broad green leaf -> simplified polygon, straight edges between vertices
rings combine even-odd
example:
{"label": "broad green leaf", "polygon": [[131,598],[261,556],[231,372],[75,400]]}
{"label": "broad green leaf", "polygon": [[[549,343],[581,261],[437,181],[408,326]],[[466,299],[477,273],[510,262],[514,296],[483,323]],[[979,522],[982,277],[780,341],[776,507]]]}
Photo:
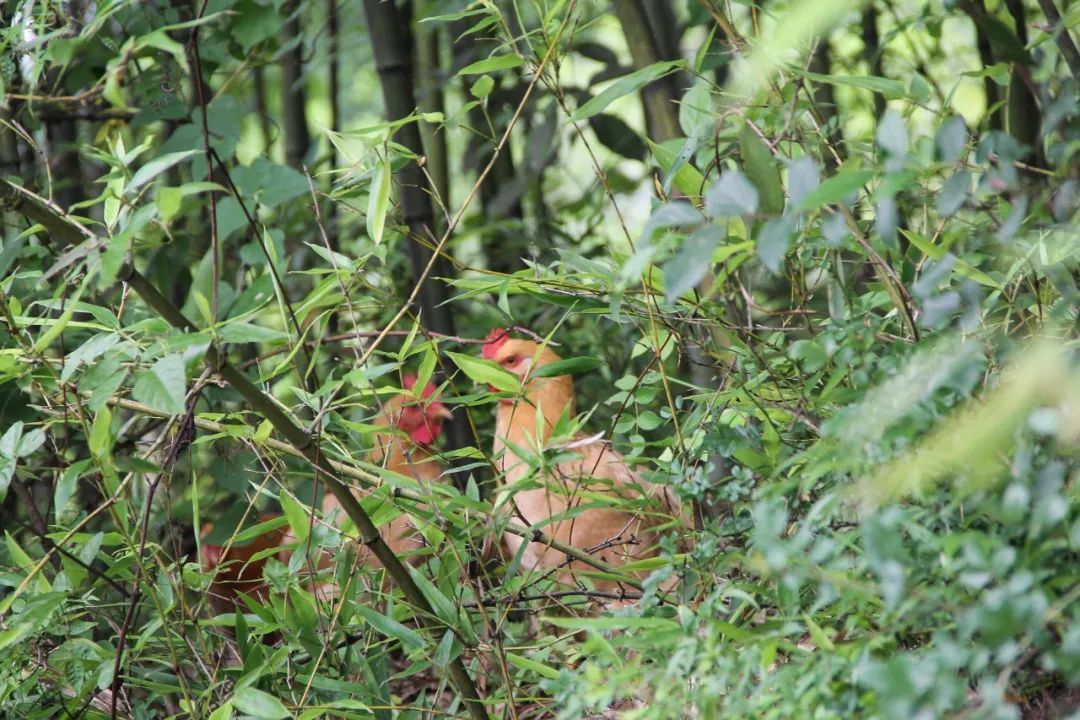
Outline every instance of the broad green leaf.
{"label": "broad green leaf", "polygon": [[260,326],[245,322],[233,322],[220,327],[219,335],[223,341],[231,343],[266,342],[287,339],[288,335],[280,330]]}
{"label": "broad green leaf", "polygon": [[[678,166],[671,178],[674,185],[682,194],[688,197],[698,197],[703,192],[706,182],[704,177],[699,170],[684,160],[682,164]],[[689,142],[684,139],[669,140],[662,144],[657,144],[647,139],[646,140],[657,164],[665,174],[670,174],[680,160],[680,153],[672,148],[677,147],[681,148]]]}
{"label": "broad green leaf", "polygon": [[290,492],[283,490],[278,496],[283,511],[288,521],[293,534],[299,542],[305,541],[309,534],[311,521],[309,509],[300,503]]}
{"label": "broad green leaf", "polygon": [[424,389],[432,377],[437,361],[437,354],[429,347],[424,350],[417,372],[416,381],[413,390],[414,397],[420,397]]}
{"label": "broad green leaf", "polygon": [[876,136],[877,145],[893,158],[902,158],[908,152],[909,144],[907,128],[900,114],[893,110],[888,110],[879,121]]}
{"label": "broad green leaf", "polygon": [[711,223],[690,234],[674,257],[664,264],[663,269],[664,290],[667,302],[671,303],[696,286],[706,275],[712,267],[712,254],[726,234],[721,226]]}
{"label": "broad green leaf", "polygon": [[824,206],[841,200],[851,194],[860,190],[877,172],[873,170],[841,170],[838,174],[822,182],[817,188],[806,194],[798,209],[801,213],[818,209]]}
{"label": "broad green leaf", "polygon": [[231,700],[222,704],[209,715],[209,720],[230,720],[233,716],[233,703]]}
{"label": "broad green leaf", "polygon": [[[901,228],[900,232],[917,248],[935,261],[940,261],[949,254],[947,250],[940,246],[933,245],[928,238],[913,231]],[[986,274],[959,258],[955,258],[954,271],[958,274],[985,286],[1001,290],[1001,284]]]}
{"label": "broad green leaf", "polygon": [[718,180],[705,192],[705,207],[710,216],[717,217],[751,215],[756,212],[759,202],[759,195],[757,190],[743,174],[737,170],[723,171]]}
{"label": "broad green leaf", "polygon": [[782,265],[795,229],[792,219],[788,217],[784,217],[767,221],[760,229],[757,239],[757,253],[763,264],[774,274],[778,274]]}
{"label": "broad green leaf", "polygon": [[133,175],[126,188],[127,192],[133,192],[168,169],[201,151],[194,149],[165,154],[145,164]]}
{"label": "broad green leaf", "polygon": [[475,382],[492,386],[501,391],[505,392],[516,393],[520,391],[520,384],[517,376],[505,370],[492,361],[454,352],[446,352],[447,356],[471,379]]}
{"label": "broad green leaf", "polygon": [[703,79],[698,79],[685,94],[679,105],[679,122],[684,134],[688,137],[704,137],[711,134],[718,118],[713,110],[712,103],[711,84]]}
{"label": "broad green leaf", "polygon": [[798,73],[809,79],[833,85],[854,87],[863,89],[883,95],[888,100],[907,98],[907,89],[902,81],[876,76],[869,76],[825,75],[807,71],[801,71]]}
{"label": "broad green leaf", "polygon": [[634,160],[643,161],[648,151],[645,143],[637,131],[632,128],[622,119],[614,115],[606,113],[601,113],[589,118],[589,125],[601,143],[610,150],[624,157]]}
{"label": "broad green leaf", "polygon": [[748,123],[744,123],[739,136],[739,144],[744,164],[743,170],[756,189],[760,199],[759,208],[762,213],[775,216],[783,211],[785,201],[779,168],[774,157],[762,139]]}
{"label": "broad green leaf", "polygon": [[[14,565],[17,573],[28,574],[33,570],[36,564],[9,532],[5,530],[5,540],[9,556]],[[52,588],[48,580],[40,570],[35,577],[34,582],[40,592],[49,592]]]}
{"label": "broad green leaf", "polygon": [[697,225],[705,220],[701,212],[690,203],[683,201],[672,201],[658,206],[653,212],[642,233],[641,240],[642,244],[648,244],[652,239],[656,230],[660,229],[681,227]]}
{"label": "broad green leaf", "polygon": [[132,394],[136,400],[154,409],[174,415],[183,413],[185,409],[186,381],[185,368],[183,357],[177,353],[161,358],[148,369],[137,374]]}
{"label": "broad green leaf", "polygon": [[968,171],[962,170],[956,172],[949,178],[938,192],[935,201],[935,207],[938,213],[944,218],[948,218],[955,214],[964,205],[971,189],[972,177]]}
{"label": "broad green leaf", "polygon": [[968,139],[968,132],[964,120],[958,116],[954,116],[942,124],[935,137],[935,144],[940,160],[946,163],[954,163],[959,159],[967,145]]}
{"label": "broad green leaf", "polygon": [[617,99],[635,93],[646,85],[684,66],[686,61],[680,60],[659,62],[626,75],[615,81],[600,93],[579,107],[571,116],[571,121],[575,122],[587,119],[601,112]]}
{"label": "broad green leaf", "polygon": [[376,167],[371,183],[366,221],[367,232],[372,241],[377,244],[381,242],[389,206],[392,173],[389,159],[382,159]]}
{"label": "broad green leaf", "polygon": [[279,699],[267,693],[249,686],[237,690],[232,699],[235,708],[244,713],[260,720],[283,720],[292,716]]}
{"label": "broad green leaf", "polygon": [[580,356],[561,360],[539,367],[532,373],[532,377],[554,377],[562,375],[579,374],[592,371],[604,365],[599,359],[586,356]]}
{"label": "broad green leaf", "polygon": [[157,187],[155,194],[155,200],[160,220],[167,223],[177,216],[182,206],[183,190],[180,188],[161,185]]}
{"label": "broad green leaf", "polygon": [[788,180],[789,208],[799,208],[806,196],[820,185],[820,171],[815,161],[809,157],[804,156],[792,162],[788,170]]}
{"label": "broad green leaf", "polygon": [[90,436],[88,440],[88,449],[92,455],[99,458],[107,455],[111,444],[111,428],[112,414],[108,405],[103,405],[96,414],[92,423]]}
{"label": "broad green leaf", "polygon": [[493,90],[495,84],[493,78],[488,75],[483,75],[474,82],[470,88],[470,94],[479,100],[483,100],[489,96]]}
{"label": "broad green leaf", "polygon": [[524,64],[522,60],[518,55],[509,54],[490,57],[473,63],[464,67],[456,73],[460,76],[465,75],[483,74],[519,67]]}

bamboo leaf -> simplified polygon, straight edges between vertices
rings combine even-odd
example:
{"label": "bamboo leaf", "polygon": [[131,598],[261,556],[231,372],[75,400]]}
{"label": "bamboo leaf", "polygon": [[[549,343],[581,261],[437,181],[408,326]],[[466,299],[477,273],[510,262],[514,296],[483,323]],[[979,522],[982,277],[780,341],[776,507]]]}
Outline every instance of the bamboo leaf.
{"label": "bamboo leaf", "polygon": [[475,382],[492,386],[500,391],[514,393],[520,392],[520,385],[517,376],[503,369],[493,362],[468,355],[451,352],[447,352],[447,356],[471,379]]}
{"label": "bamboo leaf", "polygon": [[658,62],[624,76],[613,83],[600,93],[579,107],[571,116],[571,120],[575,122],[587,119],[601,112],[617,99],[635,93],[646,85],[684,66],[686,62],[682,60]]}
{"label": "bamboo leaf", "polygon": [[374,243],[379,244],[382,240],[389,204],[392,173],[389,158],[384,158],[376,167],[372,180],[367,211],[366,223],[367,233]]}
{"label": "bamboo leaf", "polygon": [[524,64],[522,59],[516,55],[500,55],[487,58],[468,65],[459,70],[457,74],[461,76],[465,75],[484,74],[519,67]]}

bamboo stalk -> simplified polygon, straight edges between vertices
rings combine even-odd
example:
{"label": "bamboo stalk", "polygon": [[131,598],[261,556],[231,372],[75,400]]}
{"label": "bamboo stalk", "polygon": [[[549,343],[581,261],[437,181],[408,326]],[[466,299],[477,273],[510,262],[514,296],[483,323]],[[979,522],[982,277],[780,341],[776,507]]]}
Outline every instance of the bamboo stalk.
{"label": "bamboo stalk", "polygon": [[[419,291],[416,297],[424,324],[429,329],[449,335],[455,334],[453,317],[446,302],[449,298],[446,283],[425,282],[432,275],[437,278],[451,276],[451,268],[445,257],[431,249],[435,245],[433,208],[423,173],[416,161],[410,161],[396,173],[399,187],[398,195],[402,216],[409,230],[410,240],[408,244],[412,270],[412,283]],[[388,121],[399,121],[411,115],[416,110],[412,41],[407,22],[394,3],[377,0],[364,0],[364,9]],[[449,422],[446,428],[447,443],[453,451],[473,445],[475,437],[464,415],[459,415]],[[417,157],[423,156],[424,150],[417,122],[406,122],[397,131],[394,139]]]}
{"label": "bamboo stalk", "polygon": [[[639,69],[653,64],[663,59],[658,48],[645,11],[640,0],[612,0],[613,9],[622,27],[635,67]],[[675,92],[675,83],[669,78],[659,79],[642,89],[642,98],[646,108],[649,129],[657,143],[681,136]]]}

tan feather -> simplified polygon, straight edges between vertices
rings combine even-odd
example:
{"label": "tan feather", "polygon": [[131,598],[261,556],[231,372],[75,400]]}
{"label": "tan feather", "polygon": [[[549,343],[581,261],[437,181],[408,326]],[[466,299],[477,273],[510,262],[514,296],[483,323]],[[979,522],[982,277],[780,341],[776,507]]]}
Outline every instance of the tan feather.
{"label": "tan feather", "polygon": [[[505,492],[512,495],[513,511],[528,525],[538,525],[547,537],[594,554],[615,568],[654,555],[658,538],[653,527],[681,512],[668,490],[647,482],[627,465],[623,457],[598,435],[579,435],[555,448],[550,445],[552,429],[562,414],[574,415],[574,391],[571,377],[533,378],[532,370],[560,360],[557,354],[530,341],[505,339],[486,355],[523,379],[523,397],[502,400],[497,410],[494,454]],[[574,583],[574,572],[587,569],[581,562],[568,563],[565,554],[537,542],[530,543],[522,555],[522,565],[528,569],[556,569],[561,582]],[[576,456],[559,462],[545,472],[536,473],[536,457],[546,449]],[[508,533],[503,540],[509,555],[515,555],[525,540]],[[600,590],[615,590],[619,583],[602,578],[593,581]],[[595,503],[604,503],[607,507],[589,507]]]}

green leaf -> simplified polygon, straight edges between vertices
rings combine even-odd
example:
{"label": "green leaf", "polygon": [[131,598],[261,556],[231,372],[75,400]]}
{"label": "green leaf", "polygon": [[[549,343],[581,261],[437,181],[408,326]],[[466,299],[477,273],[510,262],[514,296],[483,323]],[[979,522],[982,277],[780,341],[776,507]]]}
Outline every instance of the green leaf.
{"label": "green leaf", "polygon": [[679,107],[679,122],[684,134],[688,137],[704,137],[711,134],[716,123],[716,115],[713,110],[710,83],[699,78],[683,97]]}
{"label": "green leaf", "polygon": [[828,652],[832,652],[836,649],[834,644],[831,639],[820,626],[813,620],[809,614],[804,614],[803,617],[812,640],[819,649]]}
{"label": "green leaf", "polygon": [[758,191],[739,170],[729,170],[723,172],[720,177],[705,193],[705,209],[713,217],[737,216],[754,214],[758,208],[759,198]]}
{"label": "green leaf", "polygon": [[516,393],[520,391],[520,384],[517,376],[505,370],[492,361],[454,352],[445,353],[457,367],[475,382],[492,386],[501,391],[505,392]]}
{"label": "green leaf", "polygon": [[571,116],[571,121],[575,122],[587,119],[601,112],[617,99],[635,93],[646,85],[684,66],[685,60],[659,62],[621,77],[600,93],[579,107]]}
{"label": "green leaf", "polygon": [[456,625],[458,621],[458,613],[454,604],[443,592],[422,573],[410,564],[406,564],[405,566],[417,586],[429,602],[437,617],[449,627]]}
{"label": "green leaf", "polygon": [[305,541],[309,535],[311,522],[309,509],[300,503],[290,492],[283,490],[278,495],[279,500],[293,534],[299,542]]}
{"label": "green leaf", "polygon": [[[945,248],[932,244],[928,238],[915,232],[901,228],[900,232],[918,249],[935,261],[939,261],[949,254]],[[1001,290],[1001,283],[961,259],[956,258],[953,268],[956,273],[985,286]]]}
{"label": "green leaf", "polygon": [[237,3],[233,7],[233,11],[238,13],[235,19],[230,25],[232,37],[241,44],[246,55],[255,45],[276,35],[282,29],[283,19],[273,5],[263,5],[252,0],[245,0]]}
{"label": "green leaf", "polygon": [[267,693],[252,687],[244,687],[237,690],[234,695],[232,701],[237,710],[260,720],[282,720],[293,716],[277,698]]}
{"label": "green leaf", "polygon": [[380,161],[376,168],[371,183],[366,221],[367,233],[375,244],[381,243],[389,205],[392,173],[389,158]]}
{"label": "green leaf", "polygon": [[366,606],[359,606],[356,611],[373,627],[384,636],[399,640],[406,650],[410,652],[424,647],[424,640],[418,633],[393,619],[381,614],[373,608]]}
{"label": "green leaf", "polygon": [[486,98],[490,95],[494,88],[495,83],[492,77],[488,75],[483,75],[474,82],[470,89],[470,94],[477,99],[482,100]]}
{"label": "green leaf", "polygon": [[892,158],[903,158],[908,151],[909,143],[907,128],[900,114],[893,110],[888,110],[882,117],[879,122],[876,134],[877,146],[882,149]]}
{"label": "green leaf", "polygon": [[842,170],[838,174],[824,181],[816,188],[806,194],[799,206],[799,212],[806,212],[818,209],[824,206],[841,200],[851,194],[860,190],[877,172],[873,170]]}
{"label": "green leaf", "polygon": [[136,190],[168,169],[201,151],[193,149],[165,154],[143,165],[132,177],[125,190],[130,193]]}
{"label": "green leaf", "polygon": [[757,253],[763,264],[774,274],[778,273],[788,250],[794,229],[792,218],[785,217],[767,221],[761,228],[758,234],[757,243]]}
{"label": "green leaf", "polygon": [[955,173],[947,180],[937,194],[935,201],[936,211],[944,218],[949,218],[963,206],[971,189],[972,176],[968,171],[963,170]]}
{"label": "green leaf", "polygon": [[460,76],[467,75],[482,74],[519,67],[523,64],[523,60],[517,55],[510,54],[490,57],[473,63],[464,67],[456,74]]}
{"label": "green leaf", "polygon": [[[29,574],[36,564],[26,552],[22,548],[17,541],[9,532],[5,530],[5,539],[10,559],[14,563],[16,570]],[[39,571],[36,575],[34,582],[40,592],[48,592],[52,589],[50,583],[43,573]]]}
{"label": "green leaf", "polygon": [[455,636],[453,632],[449,630],[445,632],[443,637],[432,656],[432,661],[437,667],[446,668],[449,664],[450,660],[460,654],[460,649],[458,653],[452,653],[455,645]]}
{"label": "green leaf", "polygon": [[230,720],[233,716],[233,703],[231,700],[222,704],[209,715],[209,720]]}
{"label": "green leaf", "polygon": [[788,190],[790,207],[797,208],[801,206],[803,199],[820,185],[820,171],[815,161],[809,157],[804,156],[792,162],[788,169]]}
{"label": "green leaf", "polygon": [[946,163],[955,163],[961,156],[967,145],[969,135],[964,120],[960,117],[954,116],[942,124],[935,137],[935,143],[939,158]]}
{"label": "green leaf", "polygon": [[663,265],[663,278],[666,301],[671,303],[696,286],[705,276],[712,267],[712,254],[725,236],[724,228],[715,224],[708,224],[691,234],[685,241],[674,257]]}
{"label": "green leaf", "polygon": [[812,80],[838,86],[846,86],[859,88],[883,95],[888,100],[907,98],[907,89],[903,82],[883,77],[871,76],[824,75],[807,71],[799,71],[803,76]]}
{"label": "green leaf", "polygon": [[233,343],[266,342],[286,339],[289,335],[279,330],[260,326],[245,322],[232,322],[221,327],[218,334],[224,342]]}
{"label": "green leaf", "polygon": [[681,154],[675,148],[682,148],[690,143],[685,139],[669,140],[662,144],[657,144],[646,138],[646,140],[657,164],[665,174],[671,174],[674,167],[674,174],[671,179],[675,187],[684,195],[691,197],[698,197],[702,192],[706,183],[704,177],[699,170],[687,162],[685,157],[679,165]]}
{"label": "green leaf", "polygon": [[161,221],[167,223],[175,217],[181,209],[184,193],[181,188],[164,186],[163,185],[156,188],[155,199],[159,217]]}
{"label": "green leaf", "polygon": [[521,669],[528,671],[533,672],[542,677],[554,680],[559,678],[559,671],[542,663],[514,653],[506,652],[505,657],[511,664]]}
{"label": "green leaf", "polygon": [[744,123],[739,136],[739,144],[744,163],[743,169],[757,191],[760,199],[759,208],[761,212],[770,215],[775,215],[783,212],[785,199],[779,168],[771,152],[764,142],[748,123]]}
{"label": "green leaf", "polygon": [[111,423],[112,417],[110,408],[105,404],[98,411],[94,418],[88,443],[88,448],[92,456],[100,458],[107,455],[111,444]]}
{"label": "green leaf", "polygon": [[25,457],[30,455],[42,446],[46,439],[44,431],[40,428],[36,428],[30,432],[23,435],[20,439],[16,448],[15,453],[15,457]]}
{"label": "green leaf", "polygon": [[161,358],[148,369],[137,374],[133,389],[133,395],[136,400],[154,409],[173,415],[183,413],[185,409],[186,379],[184,360],[180,354],[172,354]]}
{"label": "green leaf", "polygon": [[532,373],[532,377],[554,377],[589,372],[602,366],[603,362],[594,357],[580,356],[561,360],[539,367]]}
{"label": "green leaf", "polygon": [[638,133],[619,117],[606,113],[601,113],[589,118],[589,125],[600,142],[611,151],[629,159],[643,161],[647,153],[647,146]]}
{"label": "green leaf", "polygon": [[437,361],[437,354],[428,346],[424,351],[417,372],[417,378],[413,390],[414,396],[419,398],[424,389],[432,377]]}

